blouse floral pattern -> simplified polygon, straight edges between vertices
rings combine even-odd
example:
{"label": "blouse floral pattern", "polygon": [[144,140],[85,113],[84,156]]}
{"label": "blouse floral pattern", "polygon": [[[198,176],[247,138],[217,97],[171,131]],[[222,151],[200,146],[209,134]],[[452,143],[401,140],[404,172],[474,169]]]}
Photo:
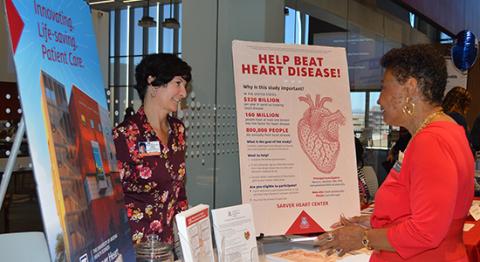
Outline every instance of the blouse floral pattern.
{"label": "blouse floral pattern", "polygon": [[[187,209],[188,205],[186,197],[185,184],[186,171],[185,166],[185,152],[186,148],[185,135],[185,128],[182,122],[175,118],[168,116],[168,120],[170,127],[167,146],[163,145],[160,141],[152,127],[147,120],[143,107],[141,107],[136,114],[125,120],[112,131],[117,155],[119,171],[125,197],[125,202],[133,243],[137,244],[146,240],[146,236],[150,234],[157,234],[162,242],[173,244],[173,219],[176,214]],[[139,153],[139,143],[153,143],[160,144],[160,150],[153,155],[147,155]]]}

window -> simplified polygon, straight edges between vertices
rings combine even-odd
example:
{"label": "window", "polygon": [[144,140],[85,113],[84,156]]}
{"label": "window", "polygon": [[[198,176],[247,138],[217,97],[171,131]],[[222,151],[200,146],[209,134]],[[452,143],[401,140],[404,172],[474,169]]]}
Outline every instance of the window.
{"label": "window", "polygon": [[352,113],[353,121],[353,126],[355,135],[359,138],[361,133],[365,127],[365,106],[366,92],[351,92]]}
{"label": "window", "polygon": [[452,38],[448,35],[442,32],[440,32],[440,43],[445,44],[452,44],[454,42]]}
{"label": "window", "polygon": [[418,21],[416,18],[415,14],[410,12],[409,13],[409,22],[411,27],[413,28],[417,27]]}
{"label": "window", "polygon": [[86,119],[85,115],[81,114],[81,121],[84,126],[86,126]]}
{"label": "window", "polygon": [[285,31],[284,42],[290,44],[308,44],[309,24],[309,15],[305,14],[288,7],[284,8],[285,18]]}
{"label": "window", "polygon": [[[326,15],[317,17],[305,13],[292,2],[286,1],[287,6],[284,11],[285,17],[285,43],[292,44],[309,44],[342,47],[346,48],[350,82],[353,125],[355,135],[363,141],[367,147],[382,149],[387,149],[389,145],[388,136],[394,128],[387,125],[383,122],[383,115],[377,102],[380,92],[380,82],[384,71],[379,64],[380,58],[392,48],[401,47],[403,43],[396,42],[386,37],[383,31],[378,32],[350,20],[348,9],[343,17],[338,17],[334,19],[328,15],[329,10],[323,10],[316,12],[309,9],[309,12]],[[446,43],[453,41],[450,36],[442,32],[413,13],[407,11],[400,6],[390,1],[381,1],[375,6],[386,12],[385,16],[399,18],[410,28],[422,32],[433,42],[438,41]],[[427,34],[430,30],[433,34]]]}
{"label": "window", "polygon": [[[361,139],[368,147],[381,148],[388,148],[388,135],[390,132],[390,127],[383,122],[383,115],[377,102],[381,91],[353,91],[351,94],[352,111],[353,125],[355,136]],[[368,107],[366,108],[367,103]]]}
{"label": "window", "polygon": [[377,103],[380,93],[381,92],[369,92],[369,110],[368,125],[372,131],[371,140],[369,140],[368,146],[372,147],[383,148],[388,148],[388,142],[389,126],[384,123],[383,118],[383,114],[380,107]]}
{"label": "window", "polygon": [[[169,29],[161,27],[161,22],[166,18],[170,18],[170,4],[156,4],[149,7],[140,7],[119,9],[110,11],[110,23],[109,68],[109,86],[106,91],[108,107],[114,126],[123,121],[125,109],[131,105],[136,107],[141,104],[134,88],[135,81],[134,76],[135,67],[140,61],[144,55],[160,52],[169,53],[180,55],[181,29]],[[143,16],[147,14],[155,19],[157,23],[156,27],[145,28],[138,26],[138,22]],[[174,3],[172,15],[181,22],[181,3]]]}
{"label": "window", "polygon": [[50,102],[55,103],[56,99],[55,93],[54,92],[50,87],[47,87],[45,88],[46,92],[46,96],[47,98]]}

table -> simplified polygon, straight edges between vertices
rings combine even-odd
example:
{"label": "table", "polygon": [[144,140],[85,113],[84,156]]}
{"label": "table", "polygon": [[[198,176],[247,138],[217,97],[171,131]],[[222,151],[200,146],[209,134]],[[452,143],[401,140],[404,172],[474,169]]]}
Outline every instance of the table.
{"label": "table", "polygon": [[[480,262],[480,221],[475,221],[470,215],[467,219],[466,223],[474,224],[473,228],[468,231],[464,232],[463,236],[463,240],[466,247],[467,254],[471,262]],[[269,243],[268,240],[263,243],[263,248],[265,253],[268,254],[285,250],[298,248],[307,250],[312,249],[313,243],[289,243],[285,240],[276,240]],[[477,197],[474,199],[480,201],[480,197]]]}
{"label": "table", "polygon": [[[31,162],[32,162],[30,157],[28,156],[25,156],[21,157],[17,157],[13,171],[13,172],[22,171],[32,171]],[[3,173],[5,169],[8,159],[9,158],[0,158],[0,173]]]}
{"label": "table", "polygon": [[[463,239],[467,252],[468,257],[470,262],[476,262],[480,261],[480,221],[474,221],[473,217],[469,215],[466,222],[467,223],[475,225],[468,231],[464,231],[463,235]],[[362,211],[362,214],[372,214],[374,206],[372,205]],[[480,197],[475,197],[474,200],[480,201]]]}
{"label": "table", "polygon": [[[473,262],[477,262],[480,261],[480,220],[478,221],[474,221],[474,219],[470,216],[469,216],[466,223],[473,223],[474,225],[475,226],[468,231],[464,232],[463,236],[463,240],[466,247],[468,258],[469,256],[469,261]],[[476,197],[475,200],[480,200],[480,197]]]}
{"label": "table", "polygon": [[[318,253],[317,249],[313,241],[297,242],[290,242],[288,238],[284,236],[275,236],[271,237],[267,237],[263,239],[257,241],[257,247],[259,255],[260,262],[272,261],[267,258],[274,253],[291,250],[301,250],[312,251],[316,254]],[[327,258],[326,257],[326,252],[328,251],[323,251],[322,254],[318,254],[320,258],[313,259],[310,255],[310,260],[307,261],[327,261],[364,262],[368,262],[371,252],[365,249],[356,251],[352,252],[341,258],[339,258],[334,254]],[[280,258],[274,261],[282,261]]]}

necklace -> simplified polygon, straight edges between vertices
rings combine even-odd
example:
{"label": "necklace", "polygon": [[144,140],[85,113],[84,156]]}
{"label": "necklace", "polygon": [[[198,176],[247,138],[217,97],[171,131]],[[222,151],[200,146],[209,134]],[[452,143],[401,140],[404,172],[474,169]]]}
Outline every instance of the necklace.
{"label": "necklace", "polygon": [[421,124],[416,130],[414,134],[412,136],[412,140],[414,136],[429,124],[430,124],[435,117],[439,115],[443,114],[443,110],[441,109],[434,112],[427,116]]}
{"label": "necklace", "polygon": [[[430,124],[435,117],[444,113],[442,109],[440,109],[436,111],[427,116],[421,124],[412,135],[404,151],[405,153],[408,148],[410,144],[413,139],[418,133],[419,132],[429,124]],[[399,160],[401,164],[403,158],[403,152],[402,154],[402,160]],[[399,159],[400,159],[400,153],[399,155]]]}

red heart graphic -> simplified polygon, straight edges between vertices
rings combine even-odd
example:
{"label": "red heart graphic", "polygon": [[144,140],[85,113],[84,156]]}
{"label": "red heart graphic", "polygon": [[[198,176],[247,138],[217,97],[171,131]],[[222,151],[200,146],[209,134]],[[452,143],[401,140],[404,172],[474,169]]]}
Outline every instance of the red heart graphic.
{"label": "red heart graphic", "polygon": [[304,113],[302,119],[299,120],[297,129],[301,147],[310,160],[320,172],[329,174],[334,170],[340,149],[339,133],[339,126],[345,124],[345,118],[339,110],[333,113],[328,109],[324,107],[325,102],[332,102],[332,97],[324,97],[320,100],[320,95],[316,95],[315,104],[313,102],[311,97],[308,93],[305,97],[299,97],[299,100],[306,103],[310,106]]}

